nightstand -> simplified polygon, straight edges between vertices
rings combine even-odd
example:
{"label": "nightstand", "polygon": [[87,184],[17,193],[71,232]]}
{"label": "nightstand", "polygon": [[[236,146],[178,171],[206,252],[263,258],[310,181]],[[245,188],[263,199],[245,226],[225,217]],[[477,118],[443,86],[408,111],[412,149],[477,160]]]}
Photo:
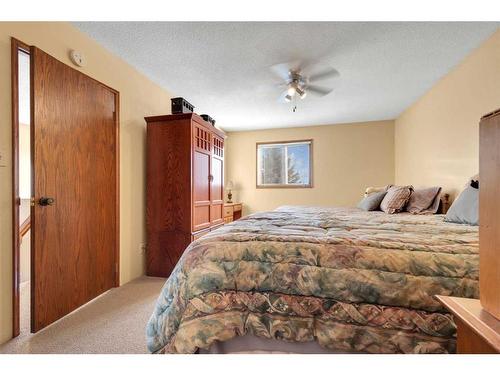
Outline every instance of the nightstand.
{"label": "nightstand", "polygon": [[454,320],[457,326],[457,354],[495,354],[500,353],[500,321],[485,311],[482,307],[479,300],[473,299],[444,296],[436,296],[439,302],[454,316]]}
{"label": "nightstand", "polygon": [[236,220],[240,219],[242,215],[242,203],[225,203],[224,206],[224,223],[229,223]]}

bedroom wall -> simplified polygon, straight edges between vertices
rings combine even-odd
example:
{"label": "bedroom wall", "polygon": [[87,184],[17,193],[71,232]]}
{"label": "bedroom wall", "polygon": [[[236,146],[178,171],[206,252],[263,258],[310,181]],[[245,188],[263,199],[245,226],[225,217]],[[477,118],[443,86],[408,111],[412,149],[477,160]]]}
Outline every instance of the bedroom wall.
{"label": "bedroom wall", "polygon": [[439,185],[454,196],[461,191],[467,179],[478,172],[479,141],[478,132],[478,124],[481,116],[500,107],[500,29],[494,34],[401,115],[395,120],[395,180],[397,184],[412,184],[416,186],[426,186]]}
{"label": "bedroom wall", "polygon": [[13,36],[28,44],[35,45],[65,63],[71,65],[68,56],[69,49],[77,49],[85,54],[88,62],[86,67],[80,69],[85,73],[119,91],[121,100],[120,111],[120,150],[121,229],[120,244],[120,278],[122,284],[142,275],[144,271],[144,256],[140,250],[140,244],[145,241],[144,207],[145,149],[145,127],[144,116],[170,113],[170,94],[159,87],[122,60],[112,54],[68,23],[2,23],[0,25],[0,109],[0,149],[7,158],[5,167],[0,168],[0,343],[11,338],[12,313],[11,294],[12,289],[11,226],[11,144],[10,37]]}
{"label": "bedroom wall", "polygon": [[[394,121],[378,121],[361,123],[265,130],[228,133],[226,144],[226,181],[232,180],[235,184],[232,200],[244,202],[244,214],[259,211],[272,209],[285,204],[302,204],[336,206],[353,206],[360,200],[366,187],[383,185],[394,182]],[[313,188],[256,189],[256,142],[283,141],[302,139],[313,139]]]}

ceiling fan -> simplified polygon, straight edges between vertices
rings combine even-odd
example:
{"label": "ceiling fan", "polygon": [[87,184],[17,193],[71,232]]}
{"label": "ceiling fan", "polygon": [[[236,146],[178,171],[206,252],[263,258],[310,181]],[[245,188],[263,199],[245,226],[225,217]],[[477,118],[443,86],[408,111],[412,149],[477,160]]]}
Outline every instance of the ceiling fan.
{"label": "ceiling fan", "polygon": [[290,102],[296,98],[304,99],[308,93],[318,96],[324,96],[329,94],[333,89],[333,80],[340,75],[338,71],[331,66],[314,61],[295,62],[283,63],[271,66],[271,71],[284,81],[277,86],[285,89],[279,98],[279,102]]}

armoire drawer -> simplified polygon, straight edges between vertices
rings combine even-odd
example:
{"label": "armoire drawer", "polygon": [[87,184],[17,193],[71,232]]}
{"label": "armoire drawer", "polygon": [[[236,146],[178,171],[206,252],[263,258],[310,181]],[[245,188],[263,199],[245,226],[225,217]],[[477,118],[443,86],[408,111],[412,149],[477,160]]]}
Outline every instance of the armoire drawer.
{"label": "armoire drawer", "polygon": [[210,229],[206,229],[206,230],[199,231],[194,233],[192,233],[191,238],[192,241],[194,241],[200,238],[206,234],[210,232]]}
{"label": "armoire drawer", "polygon": [[218,229],[224,225],[224,223],[220,224],[216,226],[211,227],[210,230],[210,231],[214,231]]}

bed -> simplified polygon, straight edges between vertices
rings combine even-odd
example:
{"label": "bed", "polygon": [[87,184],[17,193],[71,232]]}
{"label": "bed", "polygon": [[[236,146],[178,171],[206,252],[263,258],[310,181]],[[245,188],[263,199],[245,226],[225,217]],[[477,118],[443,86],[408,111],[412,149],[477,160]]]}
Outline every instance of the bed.
{"label": "bed", "polygon": [[216,352],[222,344],[233,342],[248,349],[248,342],[282,344],[283,351],[303,352],[380,353],[454,353],[456,344],[454,321],[434,298],[435,294],[479,298],[479,284],[478,227],[444,222],[444,215],[386,214],[382,212],[368,212],[353,208],[336,208],[285,206],[272,211],[253,214],[223,227],[193,242],[184,253],[162,290],[147,328],[148,349],[154,353],[175,353]]}

